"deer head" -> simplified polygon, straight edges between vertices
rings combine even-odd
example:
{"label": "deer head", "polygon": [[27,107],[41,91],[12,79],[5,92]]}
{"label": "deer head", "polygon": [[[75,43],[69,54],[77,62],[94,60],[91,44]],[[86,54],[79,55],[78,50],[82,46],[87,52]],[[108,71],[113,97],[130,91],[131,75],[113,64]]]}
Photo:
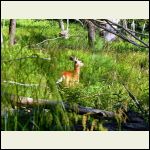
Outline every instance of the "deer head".
{"label": "deer head", "polygon": [[68,58],[76,64],[74,65],[78,65],[80,67],[84,65],[82,61],[77,58],[73,56],[71,56]]}

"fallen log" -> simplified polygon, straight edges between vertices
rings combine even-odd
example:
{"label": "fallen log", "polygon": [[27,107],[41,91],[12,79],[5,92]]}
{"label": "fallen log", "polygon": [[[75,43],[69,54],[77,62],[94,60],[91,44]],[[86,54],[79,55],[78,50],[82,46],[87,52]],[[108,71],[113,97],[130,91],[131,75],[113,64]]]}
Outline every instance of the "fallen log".
{"label": "fallen log", "polygon": [[[1,117],[7,117],[8,115],[12,115],[17,113],[20,116],[31,116],[34,114],[34,110],[38,107],[40,107],[46,112],[50,111],[49,107],[50,108],[52,108],[57,105],[62,105],[65,109],[67,111],[72,111],[78,113],[76,114],[85,115],[89,115],[93,117],[93,118],[102,119],[108,119],[112,121],[103,125],[107,128],[108,128],[109,131],[116,130],[117,130],[117,124],[114,118],[116,117],[114,112],[111,112],[103,110],[95,109],[87,107],[84,107],[76,104],[75,106],[66,102],[59,101],[53,100],[37,99],[26,97],[14,95],[6,94],[7,98],[11,100],[10,101],[13,107],[17,106],[19,108],[15,109],[5,109],[3,108],[1,115]],[[122,128],[123,130],[132,131],[144,131],[149,130],[149,125],[145,123],[144,119],[136,113],[131,111],[127,111],[129,112],[126,112],[127,118],[128,116],[127,122],[122,124]],[[24,109],[20,109],[23,108],[24,106]]]}
{"label": "fallen log", "polygon": [[48,109],[52,107],[52,106],[61,105],[65,110],[69,111],[73,111],[79,114],[83,115],[85,114],[93,116],[95,118],[115,118],[115,113],[113,112],[108,111],[104,110],[96,109],[88,107],[84,107],[77,104],[71,104],[67,102],[63,102],[60,100],[49,100],[41,99],[37,99],[26,97],[14,95],[10,95],[10,100],[13,108],[15,108],[15,106],[20,107],[24,107],[31,108],[40,107],[46,109]]}

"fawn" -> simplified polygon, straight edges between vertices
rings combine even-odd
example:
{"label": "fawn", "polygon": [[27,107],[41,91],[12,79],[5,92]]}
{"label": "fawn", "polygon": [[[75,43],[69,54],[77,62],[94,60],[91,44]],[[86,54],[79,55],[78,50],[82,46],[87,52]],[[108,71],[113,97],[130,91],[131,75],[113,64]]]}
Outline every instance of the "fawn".
{"label": "fawn", "polygon": [[80,66],[81,67],[84,65],[82,61],[77,59],[77,58],[72,56],[71,55],[70,60],[74,62],[74,70],[72,71],[67,71],[63,72],[61,78],[55,83],[59,83],[64,82],[65,86],[70,86],[68,87],[73,86],[76,84],[74,83],[79,83],[80,70]]}

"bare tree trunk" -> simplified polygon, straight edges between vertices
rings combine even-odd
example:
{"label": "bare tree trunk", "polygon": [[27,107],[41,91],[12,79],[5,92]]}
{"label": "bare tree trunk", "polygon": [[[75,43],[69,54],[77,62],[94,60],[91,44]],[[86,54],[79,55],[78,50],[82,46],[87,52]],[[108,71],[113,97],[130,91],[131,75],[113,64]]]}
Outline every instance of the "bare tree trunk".
{"label": "bare tree trunk", "polygon": [[88,38],[89,46],[92,47],[94,46],[95,38],[95,28],[92,22],[91,21],[87,21],[88,31]]}
{"label": "bare tree trunk", "polygon": [[135,34],[135,23],[133,18],[133,21],[131,25],[131,29],[134,31],[133,34],[134,36]]}
{"label": "bare tree trunk", "polygon": [[15,39],[16,25],[16,19],[10,19],[9,32],[9,39],[10,37],[9,43],[10,45],[14,45],[15,43]]}
{"label": "bare tree trunk", "polygon": [[[142,33],[144,34],[145,29],[146,25],[146,24],[145,22],[142,28]],[[143,38],[143,36],[141,36],[141,41]]]}
{"label": "bare tree trunk", "polygon": [[126,29],[128,29],[127,20],[125,19],[123,19],[123,27]]}
{"label": "bare tree trunk", "polygon": [[59,25],[61,29],[61,31],[64,31],[64,24],[62,19],[59,20]]}
{"label": "bare tree trunk", "polygon": [[145,22],[142,28],[142,33],[144,33],[146,25],[146,24]]}
{"label": "bare tree trunk", "polygon": [[63,38],[68,39],[69,37],[69,19],[67,19],[67,27],[65,31],[64,23],[62,19],[59,20],[59,25],[61,29],[61,33],[60,31],[59,35],[65,37]]}

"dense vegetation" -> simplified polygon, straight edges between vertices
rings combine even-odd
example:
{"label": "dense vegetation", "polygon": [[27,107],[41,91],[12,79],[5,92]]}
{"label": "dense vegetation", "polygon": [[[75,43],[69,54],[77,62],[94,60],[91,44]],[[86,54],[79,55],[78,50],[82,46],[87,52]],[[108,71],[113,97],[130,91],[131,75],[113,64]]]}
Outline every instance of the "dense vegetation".
{"label": "dense vegetation", "polygon": [[[70,22],[69,31],[70,35],[71,35],[69,39],[60,38],[53,40],[49,40],[52,39],[57,38],[60,31],[60,28],[57,20],[17,20],[16,41],[17,41],[15,45],[10,47],[8,43],[9,39],[8,32],[9,21],[6,19],[2,29],[4,42],[1,48],[1,91],[26,97],[31,97],[37,99],[58,100],[62,100],[75,106],[77,104],[82,106],[116,112],[121,108],[132,110],[141,114],[148,123],[149,109],[149,53],[148,49],[140,48],[119,39],[109,43],[97,35],[95,45],[92,49],[88,45],[87,32],[88,31],[76,22]],[[10,112],[6,114],[1,118],[2,130],[86,130],[109,130],[103,125],[107,122],[85,115],[79,115],[74,112],[69,112],[64,110],[60,104],[47,109],[36,108],[33,112],[35,115],[20,117],[17,112],[13,113]],[[73,70],[73,63],[68,59],[71,55],[75,56],[84,61],[84,67],[81,68],[80,83],[78,86],[68,88],[66,87],[56,85],[56,81],[60,77],[60,73],[65,70]],[[134,94],[139,101],[144,113],[140,111],[124,87],[123,84]],[[11,104],[8,97],[2,95],[2,112],[11,108]],[[118,124],[116,130],[122,130],[119,123],[125,120],[116,118]],[[17,83],[27,84],[26,85],[16,84]],[[45,40],[45,42],[39,43]],[[24,110],[27,108],[21,108]]]}

